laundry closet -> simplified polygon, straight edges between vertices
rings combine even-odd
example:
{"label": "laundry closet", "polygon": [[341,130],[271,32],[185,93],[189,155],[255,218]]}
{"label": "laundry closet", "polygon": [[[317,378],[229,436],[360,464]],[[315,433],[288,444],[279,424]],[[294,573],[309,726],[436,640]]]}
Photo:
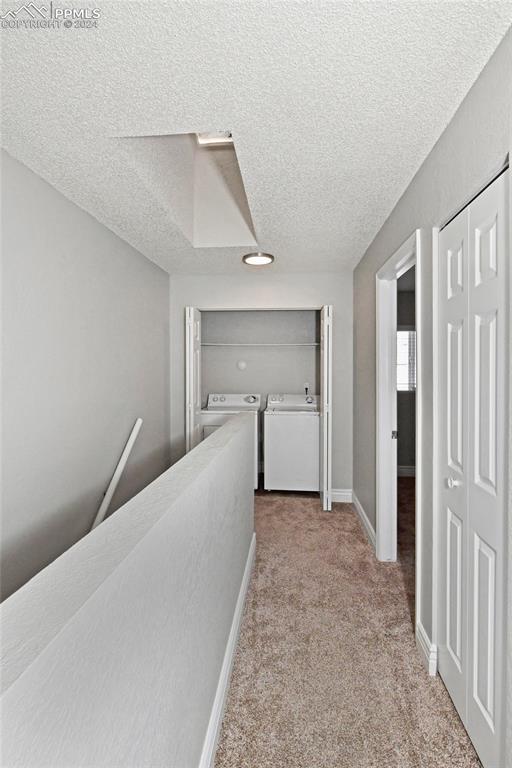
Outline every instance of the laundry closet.
{"label": "laundry closet", "polygon": [[[314,308],[272,309],[208,309],[186,308],[186,450],[191,449],[234,414],[243,411],[252,412],[255,424],[255,488],[261,485],[268,490],[319,491],[324,509],[331,509],[332,393],[332,306]],[[272,477],[272,487],[266,481]]]}

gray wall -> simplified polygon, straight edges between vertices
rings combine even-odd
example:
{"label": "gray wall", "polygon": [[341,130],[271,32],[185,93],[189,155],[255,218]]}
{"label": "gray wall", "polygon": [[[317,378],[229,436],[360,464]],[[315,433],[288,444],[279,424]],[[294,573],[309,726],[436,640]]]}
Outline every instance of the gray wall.
{"label": "gray wall", "polygon": [[185,375],[184,346],[185,332],[184,313],[187,305],[203,308],[237,307],[246,309],[319,307],[325,304],[334,304],[333,351],[333,488],[350,489],[352,485],[352,271],[348,269],[340,273],[279,274],[269,268],[258,270],[248,268],[246,274],[226,275],[177,275],[171,277],[171,353],[173,364],[171,375],[171,425],[172,455],[174,462],[184,454],[184,426],[185,404],[184,395]]}
{"label": "gray wall", "polygon": [[422,285],[422,321],[424,332],[422,350],[424,369],[423,395],[425,420],[423,433],[424,463],[422,470],[424,479],[422,540],[425,569],[422,575],[421,620],[430,637],[432,624],[432,586],[430,565],[432,554],[432,295],[431,228],[438,225],[484,183],[491,172],[503,162],[510,148],[509,124],[512,100],[512,33],[509,32],[498,48],[365,254],[354,273],[354,489],[371,522],[375,522],[375,273],[417,227],[427,228],[428,240],[421,277]]}
{"label": "gray wall", "polygon": [[87,533],[136,416],[145,421],[113,503],[116,509],[169,465],[169,362],[168,275],[14,159],[3,152],[2,183],[3,318],[2,542],[1,561],[3,598]]}
{"label": "gray wall", "polygon": [[232,625],[241,619],[244,593],[249,583],[253,536],[252,429],[249,415],[239,415],[219,430],[1,605],[2,625],[2,765],[62,768],[109,767],[191,768],[199,765]]}
{"label": "gray wall", "polygon": [[[266,403],[266,395],[272,392],[283,392],[297,394],[304,393],[303,384],[308,381],[311,394],[318,394],[319,370],[319,346],[313,346],[319,337],[318,311],[292,311],[282,312],[251,311],[247,312],[205,312],[202,316],[202,341],[241,343],[250,345],[203,347],[202,362],[202,382],[203,404],[209,392],[241,393],[253,391],[262,395],[262,409]],[[310,346],[271,346],[280,343],[313,344]],[[246,362],[246,369],[240,370],[238,366],[239,361]],[[270,344],[269,346],[250,346],[252,344]]]}
{"label": "gray wall", "polygon": [[412,291],[398,291],[397,296],[397,326],[404,326],[415,327],[415,293]]}
{"label": "gray wall", "polygon": [[[397,391],[397,423],[398,437],[397,450],[398,466],[415,467],[415,441],[416,431],[415,427],[416,409],[416,393],[408,391]],[[406,326],[414,328],[415,324],[415,291],[400,291],[400,282],[402,278],[398,281],[397,304],[397,326]]]}
{"label": "gray wall", "polygon": [[397,428],[398,432],[397,455],[397,459],[398,467],[415,467],[415,441],[416,433],[415,424],[416,412],[415,403],[416,399],[415,392],[403,391],[397,392]]}

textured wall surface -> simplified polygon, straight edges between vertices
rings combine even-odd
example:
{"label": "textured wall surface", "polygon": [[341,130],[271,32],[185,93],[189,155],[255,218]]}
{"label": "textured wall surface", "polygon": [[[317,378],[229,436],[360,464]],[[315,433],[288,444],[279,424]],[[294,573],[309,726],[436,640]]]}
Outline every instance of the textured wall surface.
{"label": "textured wall surface", "polygon": [[86,533],[89,529],[134,422],[139,415],[145,421],[112,504],[114,510],[169,466],[169,364],[168,275],[18,162],[4,153],[2,159],[3,343],[3,449],[1,582],[4,598]]}
{"label": "textured wall surface", "polygon": [[440,224],[488,179],[490,173],[504,162],[510,147],[509,130],[512,100],[512,33],[509,32],[465,99],[451,122],[401,198],[354,273],[354,489],[370,520],[375,520],[375,273],[417,227],[426,227],[428,247],[423,260],[421,304],[423,335],[422,355],[424,368],[423,403],[425,418],[423,433],[424,464],[422,468],[424,494],[422,498],[423,516],[422,540],[425,569],[422,580],[421,619],[428,634],[432,630],[432,574],[427,565],[432,562],[432,287],[431,228]]}
{"label": "textured wall surface", "polygon": [[139,151],[132,157],[122,137],[149,136],[150,155],[160,136],[216,130],[232,130],[258,244],[278,256],[277,270],[334,271],[360,258],[505,33],[512,19],[511,2],[481,0],[361,3],[350,0],[263,2],[259,0],[200,2],[196,0],[136,1],[101,0],[98,28],[86,30],[5,30],[3,34],[3,143],[10,152],[150,258],[173,272],[241,272],[240,248],[193,249],[179,225],[183,220],[182,202],[167,192],[171,178],[182,178],[184,162],[163,157],[157,174],[141,166]]}
{"label": "textured wall surface", "polygon": [[[352,488],[352,270],[347,269],[339,275],[322,273],[286,275],[275,274],[271,268],[262,271],[246,269],[246,274],[239,276],[171,276],[171,352],[173,363],[171,375],[171,436],[173,461],[183,456],[185,440],[185,376],[184,372],[185,306],[190,305],[205,308],[318,308],[325,304],[334,304],[333,349],[333,487],[347,489]],[[249,369],[246,390],[251,390]]]}
{"label": "textured wall surface", "polygon": [[250,417],[242,415],[234,418],[11,597],[2,606],[2,666],[5,675],[2,702],[2,765],[65,768],[122,766],[126,768],[187,768],[198,765],[253,534],[252,433]]}

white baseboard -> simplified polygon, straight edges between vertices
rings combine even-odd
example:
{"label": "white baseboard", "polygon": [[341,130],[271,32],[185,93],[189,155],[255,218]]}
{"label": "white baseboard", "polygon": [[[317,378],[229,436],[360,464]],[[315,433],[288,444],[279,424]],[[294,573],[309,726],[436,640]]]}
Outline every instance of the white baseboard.
{"label": "white baseboard", "polygon": [[352,489],[334,489],[334,487],[331,491],[332,503],[352,503],[353,494],[352,493]]}
{"label": "white baseboard", "polygon": [[416,473],[416,467],[414,466],[402,465],[398,465],[397,472],[399,477],[414,477]]}
{"label": "white baseboard", "polygon": [[437,673],[437,646],[431,642],[421,622],[416,623],[416,644],[424,665],[429,675],[434,677]]}
{"label": "white baseboard", "polygon": [[256,547],[256,534],[254,533],[252,539],[241,584],[228,640],[211,713],[200,759],[198,768],[213,768],[216,749],[221,727],[223,714],[226,701],[234,658],[239,634],[244,607],[253,567]]}
{"label": "white baseboard", "polygon": [[374,549],[376,545],[376,536],[375,531],[368,518],[364,510],[355,493],[353,491],[352,496],[353,496],[352,503],[358,515],[364,530],[368,538]]}

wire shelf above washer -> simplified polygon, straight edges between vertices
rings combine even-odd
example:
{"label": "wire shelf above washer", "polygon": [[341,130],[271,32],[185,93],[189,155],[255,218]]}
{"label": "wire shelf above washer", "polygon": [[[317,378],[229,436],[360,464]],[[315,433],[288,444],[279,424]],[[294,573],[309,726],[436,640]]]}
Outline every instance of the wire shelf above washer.
{"label": "wire shelf above washer", "polygon": [[241,342],[202,342],[201,346],[216,347],[315,347],[319,346],[319,342],[308,342],[302,343],[292,342],[286,343],[288,342],[258,342],[254,343],[248,342],[247,343]]}

